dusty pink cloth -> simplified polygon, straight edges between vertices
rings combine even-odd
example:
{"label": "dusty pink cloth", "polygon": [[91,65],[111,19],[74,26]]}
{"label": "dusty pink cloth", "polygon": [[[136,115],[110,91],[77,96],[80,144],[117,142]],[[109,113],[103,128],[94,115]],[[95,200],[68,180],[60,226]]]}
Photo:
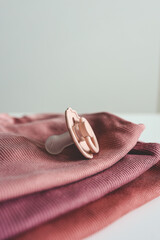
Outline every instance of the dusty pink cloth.
{"label": "dusty pink cloth", "polygon": [[[130,182],[138,177],[149,169],[160,160],[160,144],[144,143],[137,143],[137,145],[122,159],[111,167],[98,174],[80,181],[54,189],[52,189],[11,200],[5,202],[0,204],[0,239],[4,239],[10,237],[39,225],[49,220],[53,219],[96,200]],[[42,234],[43,238],[47,238]]]}
{"label": "dusty pink cloth", "polygon": [[100,152],[91,160],[86,160],[80,153],[75,146],[71,146],[65,149],[64,152],[56,156],[51,155],[46,152],[44,148],[44,143],[47,137],[54,134],[60,134],[67,130],[65,123],[64,115],[58,114],[40,114],[15,118],[5,114],[0,114],[0,197],[0,201],[9,199],[51,188],[61,186],[87,177],[93,175],[110,167],[117,162],[129,152],[135,145],[140,135],[144,128],[143,124],[134,124],[109,113],[98,113],[94,114],[84,115],[93,127],[98,139],[100,147]]}
{"label": "dusty pink cloth", "polygon": [[133,181],[114,191],[106,195],[100,199],[84,206],[78,209],[68,213],[54,220],[40,226],[14,239],[19,240],[32,240],[36,239],[41,240],[45,239],[46,240],[70,240],[83,239],[88,236],[96,232],[110,224],[125,214],[155,198],[160,196],[160,162],[159,162],[140,176]]}

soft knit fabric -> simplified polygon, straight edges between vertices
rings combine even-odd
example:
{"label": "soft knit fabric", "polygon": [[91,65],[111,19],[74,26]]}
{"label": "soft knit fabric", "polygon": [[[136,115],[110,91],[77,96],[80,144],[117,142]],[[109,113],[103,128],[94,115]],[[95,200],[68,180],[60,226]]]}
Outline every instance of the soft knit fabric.
{"label": "soft knit fabric", "polygon": [[69,213],[34,229],[20,236],[15,238],[15,240],[32,240],[36,239],[41,240],[45,239],[46,240],[64,240],[72,240],[81,239],[86,237],[96,232],[110,224],[122,216],[136,208],[159,196],[160,196],[160,162],[144,173],[135,180],[131,182],[100,199],[83,207]]}
{"label": "soft knit fabric", "polygon": [[135,145],[140,135],[144,128],[142,124],[138,125],[124,120],[114,115],[107,113],[99,113],[95,114],[82,115],[89,121],[95,132],[99,142],[100,148],[100,152],[94,156],[94,158],[90,160],[86,160],[77,149],[74,145],[67,148],[61,154],[54,156],[47,153],[44,148],[44,143],[47,137],[54,134],[60,134],[67,130],[65,123],[64,115],[58,114],[38,114],[29,116],[25,116],[21,118],[15,118],[5,114],[0,114],[0,201],[9,199],[27,194],[60,186],[88,177],[110,167],[117,162],[129,152]]}
{"label": "soft knit fabric", "polygon": [[102,197],[108,193],[124,185],[138,177],[154,165],[160,160],[160,144],[144,143],[137,143],[137,145],[122,159],[111,167],[98,174],[80,181],[61,187],[33,194],[16,199],[10,200],[0,204],[0,229],[1,227],[0,239],[4,239],[34,227],[51,219],[58,217],[61,215],[94,201]]}

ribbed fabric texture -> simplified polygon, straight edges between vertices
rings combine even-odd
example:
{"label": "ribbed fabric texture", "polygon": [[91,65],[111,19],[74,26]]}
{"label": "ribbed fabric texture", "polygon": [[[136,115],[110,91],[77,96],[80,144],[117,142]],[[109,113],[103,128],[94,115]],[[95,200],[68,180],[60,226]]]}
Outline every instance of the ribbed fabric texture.
{"label": "ribbed fabric texture", "polygon": [[[44,143],[47,137],[54,134],[60,134],[67,130],[65,124],[64,115],[58,114],[39,114],[15,118],[5,114],[0,114],[0,226],[0,239],[12,238],[28,230],[28,232],[16,238],[20,239],[65,239],[79,239],[87,236],[107,225],[122,215],[149,200],[159,195],[159,177],[156,175],[159,170],[160,150],[160,144],[136,142],[144,129],[144,124],[134,124],[109,113],[83,114],[89,121],[95,132],[100,146],[100,152],[94,156],[92,160],[86,160],[77,149],[74,145],[65,149],[61,154],[54,156],[47,153],[44,148]],[[157,188],[145,189],[143,183],[149,179],[157,183]],[[137,196],[138,187],[143,188],[145,194],[150,197],[145,199]],[[110,207],[117,203],[117,210],[110,215]],[[134,187],[131,185],[139,180],[142,176],[146,176]],[[126,187],[129,189],[122,198]],[[129,201],[129,206],[123,203]]]}
{"label": "ribbed fabric texture", "polygon": [[158,162],[160,157],[160,145],[157,144],[137,143],[134,149],[129,152],[125,157],[111,167],[98,174],[80,181],[61,187],[33,194],[16,199],[10,200],[0,204],[0,225],[1,229],[0,238],[3,239],[27,230],[45,222],[60,216],[68,212],[83,206],[98,199],[133,180],[142,174]]}
{"label": "ribbed fabric texture", "polygon": [[86,160],[74,145],[67,148],[61,154],[54,156],[47,153],[44,148],[44,143],[47,137],[54,134],[60,134],[67,130],[65,123],[64,115],[52,114],[40,114],[18,118],[13,118],[6,114],[1,114],[0,117],[0,195],[0,201],[51,188],[56,187],[76,181],[97,173],[111,166],[125,156],[130,149],[134,147],[140,135],[144,128],[142,124],[138,125],[124,120],[114,115],[107,113],[99,113],[93,114],[84,115],[92,126],[97,136],[99,142],[100,148],[99,154],[96,154],[92,160]]}
{"label": "ribbed fabric texture", "polygon": [[99,200],[96,201],[69,213],[34,229],[20,236],[15,238],[15,240],[32,240],[36,239],[41,240],[45,239],[46,240],[60,240],[64,239],[67,240],[71,240],[82,239],[102,229],[129,212],[135,209],[157,197],[160,196],[160,162],[134,180],[120,188],[106,195]]}

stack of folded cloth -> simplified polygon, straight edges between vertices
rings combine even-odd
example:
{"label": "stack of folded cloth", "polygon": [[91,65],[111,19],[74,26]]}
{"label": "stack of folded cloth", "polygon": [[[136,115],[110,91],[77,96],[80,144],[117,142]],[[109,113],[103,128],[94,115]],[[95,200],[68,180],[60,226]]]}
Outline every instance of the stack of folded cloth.
{"label": "stack of folded cloth", "polygon": [[4,239],[31,240],[36,238],[40,240],[59,239],[71,240],[84,238],[103,228],[130,211],[153,199],[160,195],[160,144],[156,143],[151,143],[137,142],[144,129],[144,124],[134,124],[109,113],[103,113],[85,114],[83,115],[90,123],[97,137],[101,151],[93,157],[95,158],[89,160],[85,159],[74,145],[68,147],[60,154],[56,156],[48,154],[44,147],[45,140],[51,135],[56,134],[60,134],[66,131],[65,119],[63,114],[39,114],[24,116],[20,118],[12,117],[7,114],[0,114],[0,239]]}

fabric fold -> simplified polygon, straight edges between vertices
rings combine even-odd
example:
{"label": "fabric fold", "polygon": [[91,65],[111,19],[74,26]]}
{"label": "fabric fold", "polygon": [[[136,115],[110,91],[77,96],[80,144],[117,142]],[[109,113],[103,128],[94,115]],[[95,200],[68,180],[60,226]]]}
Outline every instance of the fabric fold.
{"label": "fabric fold", "polygon": [[160,161],[160,145],[158,144],[138,142],[136,145],[128,154],[115,164],[109,168],[95,175],[68,185],[33,194],[0,203],[0,229],[1,227],[0,239],[11,237],[22,232],[33,228],[52,219],[55,219],[65,214],[99,199],[137,178]]}
{"label": "fabric fold", "polygon": [[89,121],[95,132],[100,146],[100,152],[91,160],[86,160],[80,153],[75,146],[71,146],[65,149],[61,154],[54,156],[47,153],[44,148],[44,143],[47,137],[54,134],[60,134],[67,130],[65,123],[64,115],[60,114],[39,114],[27,116],[19,118],[12,117],[6,114],[1,114],[0,117],[0,201],[6,200],[37,192],[44,190],[61,186],[89,177],[110,167],[116,163],[128,153],[135,145],[140,135],[144,129],[144,125],[131,123],[112,114],[103,112],[105,113],[86,114],[82,115]]}
{"label": "fabric fold", "polygon": [[117,220],[121,217],[133,210],[160,196],[160,162],[159,162],[133,181],[114,191],[110,193],[98,200],[78,209],[68,213],[60,217],[38,227],[19,236],[14,238],[14,240],[31,240],[35,239],[44,240],[42,239],[50,240],[54,238],[54,240],[63,240],[61,239],[70,240],[83,239],[102,229]]}

